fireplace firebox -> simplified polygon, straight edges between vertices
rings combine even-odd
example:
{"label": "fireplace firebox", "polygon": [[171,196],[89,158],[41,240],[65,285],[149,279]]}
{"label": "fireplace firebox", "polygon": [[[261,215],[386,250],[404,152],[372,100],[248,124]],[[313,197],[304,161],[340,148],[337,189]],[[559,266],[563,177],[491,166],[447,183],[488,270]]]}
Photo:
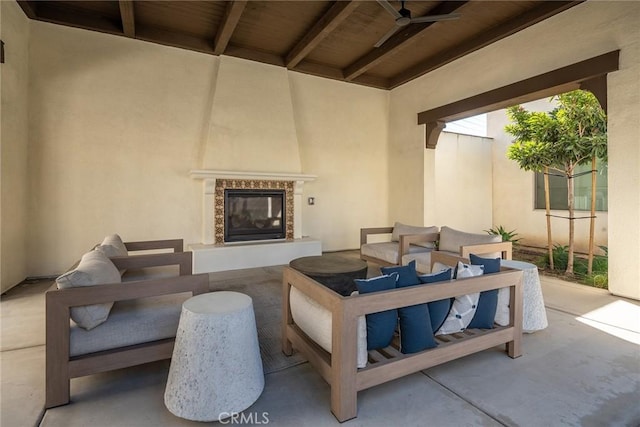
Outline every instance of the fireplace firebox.
{"label": "fireplace firebox", "polygon": [[237,242],[286,238],[286,213],[285,204],[286,196],[284,190],[240,189],[224,189],[224,242]]}

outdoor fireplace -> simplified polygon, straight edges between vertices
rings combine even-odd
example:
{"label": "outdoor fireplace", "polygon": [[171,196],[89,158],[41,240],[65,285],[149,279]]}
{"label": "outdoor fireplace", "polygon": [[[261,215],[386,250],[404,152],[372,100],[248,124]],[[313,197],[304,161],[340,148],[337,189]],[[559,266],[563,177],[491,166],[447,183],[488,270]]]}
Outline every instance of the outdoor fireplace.
{"label": "outdoor fireplace", "polygon": [[230,242],[249,241],[275,239],[286,239],[286,197],[285,190],[263,189],[224,189],[224,242]]}

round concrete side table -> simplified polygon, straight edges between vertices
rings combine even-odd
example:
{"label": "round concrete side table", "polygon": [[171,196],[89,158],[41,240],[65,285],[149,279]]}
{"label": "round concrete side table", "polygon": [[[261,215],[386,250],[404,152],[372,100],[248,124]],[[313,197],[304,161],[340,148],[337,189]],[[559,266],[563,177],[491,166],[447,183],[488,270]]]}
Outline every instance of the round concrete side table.
{"label": "round concrete side table", "polygon": [[184,302],[180,319],[164,397],[166,408],[176,416],[195,421],[218,421],[246,409],[254,403],[262,393],[264,386],[264,376],[257,335],[255,319],[251,298],[247,295],[235,292],[221,291],[204,294],[193,297]]}

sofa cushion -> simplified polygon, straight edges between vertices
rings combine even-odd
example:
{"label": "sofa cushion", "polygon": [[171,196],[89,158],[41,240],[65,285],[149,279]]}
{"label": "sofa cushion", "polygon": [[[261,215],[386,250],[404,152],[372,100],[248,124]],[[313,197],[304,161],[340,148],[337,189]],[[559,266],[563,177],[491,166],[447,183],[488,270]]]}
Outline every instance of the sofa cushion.
{"label": "sofa cushion", "polygon": [[[432,331],[428,303],[404,307],[398,309],[400,332],[401,353],[413,353],[437,346]],[[418,278],[415,266],[415,261],[411,261],[408,265],[395,267],[385,267],[381,268],[382,274],[389,274],[396,273],[399,275],[396,285],[397,289],[422,284]]]}
{"label": "sofa cushion", "polygon": [[89,332],[71,322],[70,333],[70,355],[75,356],[169,338],[175,337],[178,325],[183,302],[191,296],[190,292],[175,294],[115,302],[107,321]]}
{"label": "sofa cushion", "polygon": [[[290,294],[290,306],[293,319],[296,325],[310,338],[328,352],[332,353],[332,315],[331,311],[321,305],[313,299],[294,287],[291,287]],[[367,348],[367,327],[365,316],[358,316],[357,343],[357,367],[360,368],[366,367],[368,357]],[[357,294],[355,291],[352,295]]]}
{"label": "sofa cushion", "polygon": [[[393,228],[391,240],[396,242],[400,240],[400,235],[415,234],[427,234],[438,233],[438,226],[433,226],[427,227],[407,225],[396,221]],[[415,243],[415,245],[427,248],[435,248],[435,242],[427,242],[425,243]]]}
{"label": "sofa cushion", "polygon": [[461,246],[480,244],[495,243],[503,241],[500,236],[485,234],[477,234],[460,231],[449,227],[443,226],[440,231],[439,250],[444,251],[452,252],[459,255]]}
{"label": "sofa cushion", "polygon": [[[468,326],[470,328],[475,328],[490,329],[494,327],[494,321],[496,314],[498,299],[498,289],[480,292],[477,309],[475,314]],[[470,260],[472,265],[483,265],[484,274],[500,273],[500,258],[483,258],[474,254],[470,254]]]}
{"label": "sofa cushion", "polygon": [[[436,333],[436,335],[447,334],[464,331],[472,320],[476,310],[479,297],[479,293],[456,296],[448,315],[440,329]],[[483,271],[482,266],[476,266],[459,262],[457,268],[457,279],[462,279],[482,275]]]}
{"label": "sofa cushion", "polygon": [[[382,348],[389,346],[392,340],[398,321],[398,309],[394,309],[366,315],[367,333],[367,349],[370,350]],[[390,275],[385,275],[369,279],[356,279],[355,282],[360,294],[364,294],[368,293],[395,289],[398,277],[398,273],[393,273]]]}
{"label": "sofa cushion", "polygon": [[102,242],[96,249],[101,248],[99,249],[109,257],[122,256],[128,256],[128,252],[124,243],[121,238],[118,234],[112,234],[104,238]]}
{"label": "sofa cushion", "polygon": [[[447,317],[452,305],[452,298],[448,298],[436,301],[432,301],[428,303],[429,313],[432,332],[440,329]],[[425,275],[418,276],[421,283],[430,284],[452,280],[453,268],[448,268],[438,272]]]}
{"label": "sofa cushion", "polygon": [[[121,283],[121,277],[119,272],[109,258],[99,251],[90,251],[82,256],[81,260],[76,268],[63,274],[56,279],[56,284],[59,289],[64,289],[117,283]],[[102,323],[106,321],[114,302],[97,304],[70,308],[70,317],[81,327],[87,330],[91,330]]]}

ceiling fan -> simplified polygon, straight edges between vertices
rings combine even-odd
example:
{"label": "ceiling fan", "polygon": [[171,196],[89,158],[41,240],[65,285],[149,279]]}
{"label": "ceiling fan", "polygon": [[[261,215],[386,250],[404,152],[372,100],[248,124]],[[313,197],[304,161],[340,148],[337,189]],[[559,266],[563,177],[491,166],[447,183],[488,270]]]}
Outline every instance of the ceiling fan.
{"label": "ceiling fan", "polygon": [[377,0],[379,4],[395,18],[395,27],[393,28],[378,41],[374,46],[376,48],[381,46],[392,36],[401,29],[411,24],[433,22],[458,19],[461,15],[458,13],[453,13],[438,15],[430,15],[412,18],[411,15],[411,11],[404,7],[405,1],[401,1],[401,8],[397,10],[386,0]]}

